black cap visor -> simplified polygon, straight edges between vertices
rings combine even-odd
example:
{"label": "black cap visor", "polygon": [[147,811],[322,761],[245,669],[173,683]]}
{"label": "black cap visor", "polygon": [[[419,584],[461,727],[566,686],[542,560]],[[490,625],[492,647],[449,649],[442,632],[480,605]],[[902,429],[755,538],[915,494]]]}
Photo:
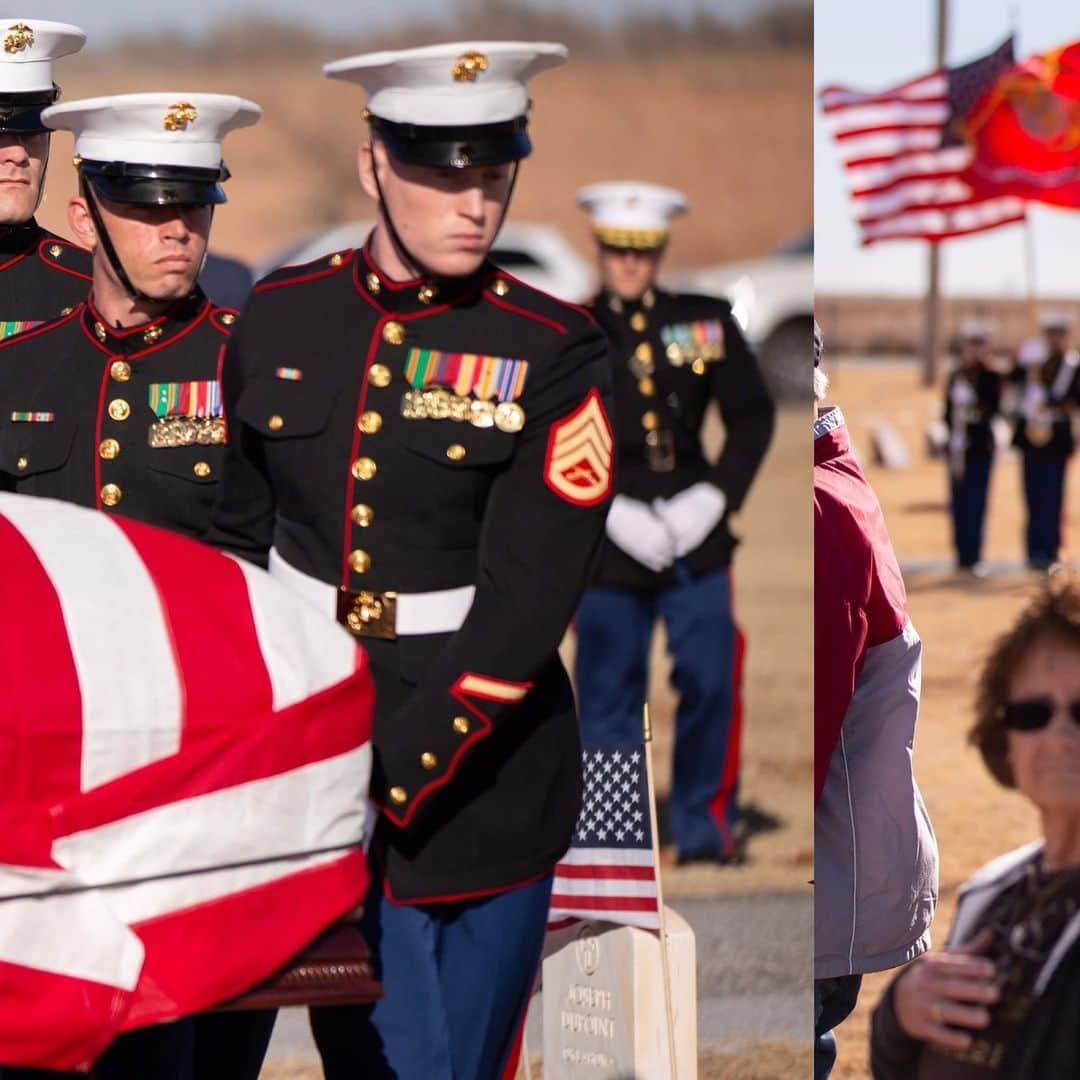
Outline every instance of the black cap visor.
{"label": "black cap visor", "polygon": [[171,165],[152,165],[82,160],[79,167],[81,172],[98,195],[112,202],[145,205],[216,205],[226,202],[226,196],[221,184],[230,174],[224,165],[217,169],[203,169]]}
{"label": "black cap visor", "polygon": [[0,91],[0,134],[28,135],[49,133],[51,130],[41,120],[41,112],[59,98],[60,88],[54,84],[51,90],[22,93],[9,93]]}
{"label": "black cap visor", "polygon": [[512,163],[528,156],[532,148],[526,129],[527,121],[524,116],[510,121],[493,124],[466,126],[432,126],[394,123],[372,115],[369,122],[392,156],[403,163],[431,167],[469,168]]}

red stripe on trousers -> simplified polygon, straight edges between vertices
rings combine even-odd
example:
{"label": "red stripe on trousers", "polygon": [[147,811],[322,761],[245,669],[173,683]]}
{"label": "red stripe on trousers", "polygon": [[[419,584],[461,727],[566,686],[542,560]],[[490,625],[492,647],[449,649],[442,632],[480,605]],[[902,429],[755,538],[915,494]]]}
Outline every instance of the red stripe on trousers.
{"label": "red stripe on trousers", "polygon": [[743,681],[746,646],[746,637],[734,619],[734,584],[729,570],[729,605],[735,629],[735,645],[733,658],[731,711],[727,749],[719,787],[710,804],[710,811],[721,833],[726,849],[734,848],[734,841],[727,824],[727,811],[734,794],[740,768],[741,740],[744,710],[743,697]]}

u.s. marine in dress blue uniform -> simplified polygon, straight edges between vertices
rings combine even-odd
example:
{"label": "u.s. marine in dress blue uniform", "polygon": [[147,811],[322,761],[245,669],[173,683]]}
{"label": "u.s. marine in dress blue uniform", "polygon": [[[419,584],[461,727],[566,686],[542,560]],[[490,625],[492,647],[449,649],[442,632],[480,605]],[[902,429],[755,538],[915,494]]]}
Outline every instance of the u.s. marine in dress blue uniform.
{"label": "u.s. marine in dress blue uniform", "polygon": [[0,489],[56,498],[142,520],[197,538],[205,531],[222,471],[225,435],[218,379],[225,346],[236,312],[215,306],[198,290],[156,319],[130,328],[109,327],[89,295],[69,314],[0,344]]}
{"label": "u.s. marine in dress blue uniform", "polygon": [[1013,444],[1021,452],[1027,517],[1025,535],[1028,566],[1037,571],[1047,570],[1057,562],[1062,540],[1062,522],[1067,464],[1075,449],[1072,419],[1080,405],[1080,352],[1068,346],[1069,317],[1063,313],[1052,312],[1042,318],[1043,339],[1025,343],[1009,376],[1010,394],[1015,420]]}
{"label": "u.s. marine in dress blue uniform", "polygon": [[[375,879],[363,922],[387,996],[373,1008],[313,1010],[312,1021],[326,1076],[494,1078],[510,1061],[539,958],[555,864],[569,845],[580,802],[580,742],[570,681],[556,653],[598,548],[611,491],[613,440],[607,414],[610,375],[605,338],[590,315],[529,287],[477,256],[469,273],[392,279],[376,259],[379,235],[420,263],[401,236],[415,237],[415,221],[392,218],[383,201],[376,230],[366,247],[275,272],[257,285],[229,343],[223,379],[229,442],[221,502],[215,513],[212,541],[260,562],[333,615],[362,640],[376,683],[374,798],[380,813],[370,853]],[[524,78],[564,57],[563,48],[503,43],[439,46],[346,61],[327,69],[365,83],[375,152],[388,154],[383,184],[395,180],[393,168],[418,167],[432,190],[481,183],[484,169],[515,162],[526,155]],[[393,107],[398,81],[413,84],[411,104],[440,125],[414,123]]]}
{"label": "u.s. marine in dress blue uniform", "polygon": [[22,182],[0,188],[0,341],[37,326],[72,308],[85,297],[90,281],[90,253],[40,226],[33,217],[43,195],[51,132],[41,119],[42,111],[58,99],[60,90],[53,80],[53,60],[80,50],[86,37],[76,26],[18,17],[0,28],[0,173],[5,179]]}
{"label": "u.s. marine in dress blue uniform", "polygon": [[[242,98],[197,94],[136,94],[66,103],[44,111],[44,123],[74,132],[80,189],[79,209],[93,245],[93,284],[69,313],[0,344],[0,489],[54,498],[141,520],[196,538],[205,533],[222,465],[225,435],[219,380],[225,345],[236,313],[212,304],[195,284],[202,251],[196,219],[209,229],[211,206],[224,201],[221,141],[226,131],[255,122],[260,109]],[[160,1080],[255,1080],[270,1034],[274,1014],[253,1012],[200,1016],[127,1032],[116,1039],[93,1068],[96,1080],[150,1077]],[[47,1076],[35,1070],[3,1069],[2,1080]],[[106,203],[111,214],[108,227],[100,207]],[[182,251],[199,248],[186,260]]]}
{"label": "u.s. marine in dress blue uniform", "polygon": [[[755,358],[724,299],[667,292],[654,283],[671,216],[686,207],[684,197],[672,189],[634,182],[592,184],[577,195],[593,221],[606,286],[590,306],[612,343],[619,467],[616,497],[607,521],[607,540],[576,619],[578,647],[575,670],[585,742],[629,742],[638,737],[648,681],[649,647],[656,618],[664,619],[678,700],[668,818],[679,861],[728,861],[739,857],[737,790],[741,717],[739,693],[742,641],[732,617],[730,565],[736,541],[729,526],[730,514],[741,507],[772,436],[774,407]],[[725,443],[716,461],[706,455],[700,435],[707,407],[717,404],[725,425]]]}
{"label": "u.s. marine in dress blue uniform", "polygon": [[980,565],[988,489],[995,448],[992,420],[1001,411],[1002,375],[991,367],[990,328],[982,319],[965,322],[960,331],[960,363],[947,379],[943,415],[948,435],[947,453],[949,470],[951,516],[958,570],[978,575],[983,572]]}

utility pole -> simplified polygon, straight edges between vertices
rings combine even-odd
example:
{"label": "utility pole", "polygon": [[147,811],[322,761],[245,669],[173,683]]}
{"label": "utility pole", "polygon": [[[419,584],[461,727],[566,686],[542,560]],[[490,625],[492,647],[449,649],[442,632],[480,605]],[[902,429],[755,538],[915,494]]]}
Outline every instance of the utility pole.
{"label": "utility pole", "polygon": [[[928,268],[925,304],[925,331],[924,358],[922,382],[926,387],[934,383],[939,369],[941,345],[940,306],[940,243],[929,243],[928,248]],[[942,69],[945,65],[947,38],[947,0],[936,0],[936,67]]]}

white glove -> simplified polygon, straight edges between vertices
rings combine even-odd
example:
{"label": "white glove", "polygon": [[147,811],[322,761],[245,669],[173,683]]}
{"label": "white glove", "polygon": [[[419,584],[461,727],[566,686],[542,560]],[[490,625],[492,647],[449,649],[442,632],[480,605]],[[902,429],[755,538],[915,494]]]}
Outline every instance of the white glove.
{"label": "white glove", "polygon": [[676,557],[673,537],[647,503],[617,494],[606,518],[606,531],[608,536],[621,550],[652,571],[658,572],[670,566]]}
{"label": "white glove", "polygon": [[722,490],[709,482],[698,482],[669,499],[655,498],[651,504],[673,538],[675,558],[680,558],[698,547],[722,519],[726,506],[726,496]]}

